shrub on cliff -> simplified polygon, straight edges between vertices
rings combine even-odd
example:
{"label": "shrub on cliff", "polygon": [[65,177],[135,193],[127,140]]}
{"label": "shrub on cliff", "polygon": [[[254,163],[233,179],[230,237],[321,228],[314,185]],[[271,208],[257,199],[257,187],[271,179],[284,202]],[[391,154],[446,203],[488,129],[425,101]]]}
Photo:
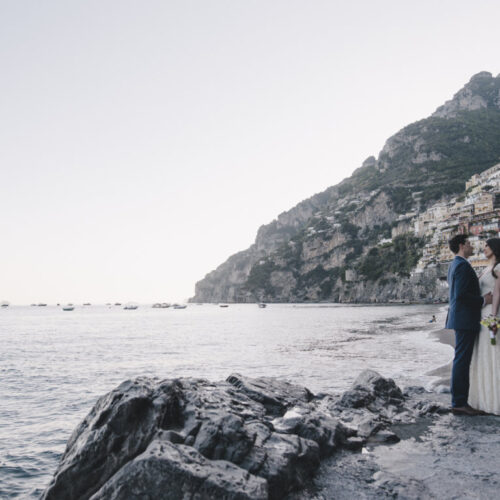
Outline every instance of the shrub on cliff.
{"label": "shrub on cliff", "polygon": [[395,237],[391,245],[372,247],[361,260],[356,270],[368,280],[375,281],[387,274],[397,274],[401,276],[408,276],[410,272],[415,266],[422,254],[422,248],[424,244],[424,239],[407,234]]}

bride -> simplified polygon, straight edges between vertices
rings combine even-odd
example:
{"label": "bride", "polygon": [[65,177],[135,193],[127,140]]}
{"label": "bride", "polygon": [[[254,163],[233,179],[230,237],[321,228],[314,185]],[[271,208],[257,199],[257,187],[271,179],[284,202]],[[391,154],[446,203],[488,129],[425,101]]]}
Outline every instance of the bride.
{"label": "bride", "polygon": [[[492,345],[490,341],[490,333],[487,327],[482,326],[475,344],[470,369],[469,403],[473,407],[486,412],[500,415],[500,330],[497,335],[497,345]],[[482,295],[490,291],[494,294],[492,304],[484,307],[481,314],[483,319],[490,315],[497,316],[499,312],[500,296],[500,238],[491,238],[486,241],[484,253],[490,263],[479,279]]]}

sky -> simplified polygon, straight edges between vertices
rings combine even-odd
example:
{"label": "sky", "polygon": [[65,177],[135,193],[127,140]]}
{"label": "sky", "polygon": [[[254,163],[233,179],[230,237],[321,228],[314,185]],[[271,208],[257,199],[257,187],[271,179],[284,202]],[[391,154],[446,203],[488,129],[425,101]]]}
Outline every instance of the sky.
{"label": "sky", "polygon": [[428,116],[481,70],[500,74],[497,37],[500,2],[476,0],[367,1],[307,0],[79,0],[1,0],[0,9],[0,298],[13,304],[46,303],[183,301],[194,294],[194,284],[233,254],[252,245],[259,227],[300,202],[349,176],[370,155],[377,156],[388,138],[406,125]]}

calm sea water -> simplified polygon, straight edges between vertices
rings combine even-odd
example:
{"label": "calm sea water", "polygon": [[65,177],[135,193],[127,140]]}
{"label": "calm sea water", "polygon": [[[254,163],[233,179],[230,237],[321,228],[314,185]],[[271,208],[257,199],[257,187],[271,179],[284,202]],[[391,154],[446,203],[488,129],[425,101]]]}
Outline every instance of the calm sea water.
{"label": "calm sea water", "polygon": [[[114,388],[125,379],[143,375],[164,378],[191,376],[220,380],[235,372],[250,376],[278,376],[306,386],[314,392],[339,392],[347,389],[359,372],[366,368],[372,368],[404,385],[413,384],[427,385],[433,382],[425,373],[450,361],[452,348],[428,339],[429,330],[442,327],[445,308],[433,306],[269,305],[265,310],[253,305],[232,305],[226,309],[206,304],[201,306],[191,305],[186,310],[158,309],[144,306],[134,311],[102,306],[78,307],[70,313],[55,307],[11,307],[0,310],[0,498],[38,498],[53,474],[72,430],[89,411],[98,397]],[[438,324],[427,323],[434,313],[438,316]]]}

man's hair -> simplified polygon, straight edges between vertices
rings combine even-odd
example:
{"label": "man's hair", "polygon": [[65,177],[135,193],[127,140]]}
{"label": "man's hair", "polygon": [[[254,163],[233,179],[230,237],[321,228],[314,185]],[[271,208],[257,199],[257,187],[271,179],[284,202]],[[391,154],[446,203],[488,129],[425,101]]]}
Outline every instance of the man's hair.
{"label": "man's hair", "polygon": [[460,234],[455,236],[449,240],[449,247],[451,251],[455,254],[457,254],[458,253],[460,249],[459,245],[461,244],[465,244],[468,238],[468,235],[464,234]]}

